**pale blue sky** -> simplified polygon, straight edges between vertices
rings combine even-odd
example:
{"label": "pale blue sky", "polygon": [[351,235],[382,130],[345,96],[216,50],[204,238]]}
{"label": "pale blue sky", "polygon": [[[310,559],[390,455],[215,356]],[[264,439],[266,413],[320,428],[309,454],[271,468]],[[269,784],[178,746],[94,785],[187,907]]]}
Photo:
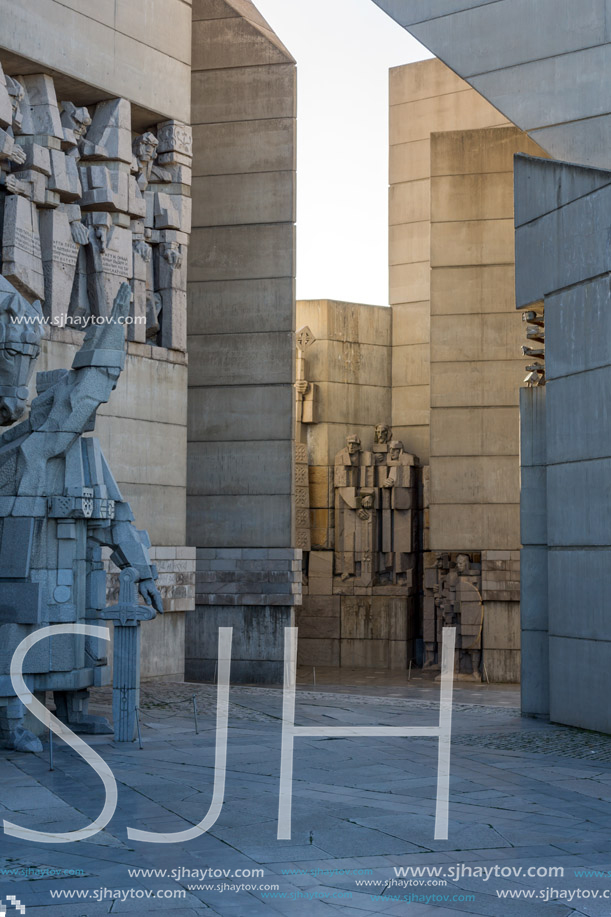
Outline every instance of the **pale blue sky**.
{"label": "pale blue sky", "polygon": [[297,298],[302,299],[328,298],[382,305],[387,305],[388,68],[431,56],[428,51],[369,0],[254,0],[255,4],[296,59],[298,66],[298,93]]}

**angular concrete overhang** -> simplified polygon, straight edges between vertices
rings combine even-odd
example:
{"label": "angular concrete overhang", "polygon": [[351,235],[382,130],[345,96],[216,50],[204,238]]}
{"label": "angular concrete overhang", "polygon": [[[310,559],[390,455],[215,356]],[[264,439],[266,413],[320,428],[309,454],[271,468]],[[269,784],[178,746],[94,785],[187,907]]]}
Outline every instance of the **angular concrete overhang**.
{"label": "angular concrete overhang", "polygon": [[611,0],[505,0],[372,0],[515,124],[526,132],[553,158],[611,169],[611,95],[608,88],[611,69]]}

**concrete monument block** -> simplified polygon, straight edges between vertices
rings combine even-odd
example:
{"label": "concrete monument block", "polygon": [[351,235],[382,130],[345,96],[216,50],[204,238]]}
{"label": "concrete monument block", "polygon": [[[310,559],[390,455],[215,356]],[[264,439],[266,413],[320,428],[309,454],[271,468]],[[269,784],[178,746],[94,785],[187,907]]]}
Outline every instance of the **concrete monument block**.
{"label": "concrete monument block", "polygon": [[86,107],[79,107],[70,101],[63,101],[61,104],[61,111],[60,118],[63,130],[63,137],[62,148],[78,159],[79,155],[77,149],[79,144],[83,139],[92,120],[89,112]]}
{"label": "concrete monument block", "polygon": [[2,274],[24,295],[31,299],[42,299],[44,295],[44,277],[38,211],[34,202],[18,193],[5,196],[4,203],[2,240]]}
{"label": "concrete monument block", "polygon": [[94,315],[107,315],[114,297],[122,284],[131,279],[133,268],[132,236],[130,230],[113,224],[108,213],[93,213],[87,216],[90,242],[86,249],[86,258],[88,309]]}
{"label": "concrete monument block", "polygon": [[29,75],[20,76],[19,81],[25,89],[27,114],[24,110],[24,119],[22,129],[23,134],[43,135],[62,141],[64,137],[64,130],[61,122],[60,113],[52,77],[47,74],[41,73]]}
{"label": "concrete monument block", "polygon": [[131,105],[126,99],[113,99],[105,102],[101,102],[96,106],[91,125],[88,129],[86,139],[82,141],[82,156],[83,160],[119,161],[131,165],[132,159],[131,116]]}
{"label": "concrete monument block", "polygon": [[42,261],[44,274],[44,297],[47,308],[47,314],[53,319],[66,314],[72,291],[80,246],[74,240],[70,221],[69,210],[64,207],[40,211],[39,217]]}
{"label": "concrete monument block", "polygon": [[2,128],[10,127],[13,116],[11,101],[7,88],[6,79],[1,64],[0,65],[0,124]]}

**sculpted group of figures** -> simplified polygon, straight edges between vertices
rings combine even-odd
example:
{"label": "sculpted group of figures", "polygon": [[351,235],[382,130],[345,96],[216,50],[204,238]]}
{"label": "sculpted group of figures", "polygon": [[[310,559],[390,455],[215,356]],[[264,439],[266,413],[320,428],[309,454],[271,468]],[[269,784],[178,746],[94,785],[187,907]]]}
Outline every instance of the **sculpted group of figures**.
{"label": "sculpted group of figures", "polygon": [[374,443],[370,450],[363,450],[360,438],[356,435],[348,435],[346,447],[336,455],[334,471],[335,502],[335,573],[344,581],[353,580],[359,587],[380,586],[411,586],[414,550],[414,532],[416,505],[416,491],[415,468],[418,458],[404,451],[403,443],[392,439],[392,429],[385,423],[375,426]]}
{"label": "sculpted group of figures", "polygon": [[448,552],[438,552],[435,557],[435,564],[424,571],[423,633],[425,653],[424,666],[429,667],[439,663],[443,627],[456,627],[456,672],[477,681],[481,680],[482,654],[483,606],[481,591],[481,564],[473,561],[468,554],[460,553],[453,558]]}
{"label": "sculpted group of figures", "polygon": [[137,136],[132,135],[130,102],[119,98],[101,102],[90,108],[57,99],[53,79],[46,74],[6,77],[0,65],[0,223],[2,239],[2,273],[28,300],[42,300],[45,314],[55,324],[85,325],[88,317],[106,316],[122,282],[130,282],[134,294],[128,322],[130,339],[185,350],[186,341],[186,257],[191,218],[190,190],[192,154],[191,128],[178,121],[165,121]]}
{"label": "sculpted group of figures", "polygon": [[[115,565],[129,571],[151,613],[163,610],[148,552],[148,533],[136,530],[130,505],[123,498],[96,438],[84,435],[94,430],[98,406],[109,400],[125,363],[125,319],[129,312],[133,293],[127,283],[121,286],[107,325],[90,325],[71,368],[38,373],[29,416],[24,420],[30,379],[40,350],[43,328],[40,302],[31,303],[0,275],[0,425],[10,427],[0,438],[0,744],[23,751],[42,751],[40,740],[29,729],[34,723],[14,689],[10,676],[12,656],[20,642],[44,625],[103,622],[106,603],[106,578],[101,555],[103,545],[112,548]],[[53,692],[58,717],[76,732],[113,732],[109,722],[88,714],[88,688],[107,682],[106,651],[97,639],[67,633],[39,643],[26,654],[24,670],[27,687],[43,703],[46,691]]]}

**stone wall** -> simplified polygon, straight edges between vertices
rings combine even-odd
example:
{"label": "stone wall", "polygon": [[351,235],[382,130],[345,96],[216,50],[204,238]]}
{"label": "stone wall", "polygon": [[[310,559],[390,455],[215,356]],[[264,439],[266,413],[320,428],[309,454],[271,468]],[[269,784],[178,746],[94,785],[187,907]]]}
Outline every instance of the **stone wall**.
{"label": "stone wall", "polygon": [[393,308],[393,334],[392,421],[395,434],[405,441],[405,446],[427,464],[430,451],[430,382],[431,250],[430,234],[431,212],[431,134],[438,131],[466,130],[508,124],[506,118],[438,60],[428,60],[390,69],[389,275],[390,301]]}
{"label": "stone wall", "polygon": [[0,45],[7,53],[0,56],[7,63],[6,72],[15,74],[51,71],[58,77],[62,98],[69,98],[80,106],[101,98],[124,97],[139,109],[136,121],[153,122],[152,113],[189,122],[191,39],[191,3],[186,0],[132,0],[116,3],[108,0],[30,0],[26,3],[0,0],[0,20],[3,24]]}
{"label": "stone wall", "polygon": [[609,66],[611,39],[607,0],[581,0],[577,19],[575,5],[568,0],[462,0],[438,0],[428,3],[417,0],[373,0],[377,4],[509,118],[548,153],[561,160],[606,168],[611,166],[611,123],[609,98],[600,76]]}
{"label": "stone wall", "polygon": [[523,712],[548,717],[551,721],[611,733],[610,709],[603,701],[611,687],[608,659],[611,641],[608,608],[611,532],[609,493],[610,460],[608,410],[611,393],[611,263],[609,255],[611,172],[520,156],[516,161],[516,261],[519,272],[517,307],[545,313],[545,387],[524,392],[522,400],[522,508],[523,556],[522,633],[524,660]]}
{"label": "stone wall", "polygon": [[[0,60],[7,75],[33,80],[32,74],[51,73],[58,102],[66,99],[93,112],[96,103],[119,97],[127,101],[121,111],[130,110],[131,120],[125,133],[130,159],[132,138],[169,118],[190,119],[191,5],[183,0],[132,0],[128,3],[61,2],[40,0],[22,5],[8,1],[0,3]],[[131,503],[138,526],[149,530],[153,546],[152,553],[163,555],[164,603],[170,615],[152,622],[149,637],[143,634],[143,674],[181,674],[184,667],[184,619],[187,608],[193,606],[193,590],[183,596],[177,552],[186,550],[186,425],[187,360],[185,351],[183,303],[181,331],[175,325],[172,340],[166,337],[161,347],[141,336],[129,342],[125,368],[110,402],[99,410],[96,432],[125,499]],[[42,371],[69,367],[82,339],[82,333],[64,328],[48,328],[37,370]],[[113,217],[104,214],[122,233],[129,224],[128,209],[121,200]],[[45,206],[54,206],[69,189],[58,184],[59,191],[51,193]],[[186,166],[178,179],[182,195],[188,196]],[[59,150],[61,142],[38,137],[36,143]],[[134,173],[128,161],[118,167],[127,181]],[[128,239],[128,259],[131,268],[132,238]],[[61,311],[68,312],[67,298]],[[46,209],[45,218],[55,211]]]}
{"label": "stone wall", "polygon": [[[342,536],[344,525],[336,464],[349,436],[359,437],[365,457],[373,447],[375,423],[390,423],[392,314],[389,308],[323,300],[297,302],[297,329],[307,329],[309,342],[303,353],[303,375],[310,387],[306,396],[311,399],[309,419],[297,426],[307,450],[309,465],[310,535],[312,550],[305,554],[303,603],[295,615],[299,631],[298,662],[302,665],[405,669],[413,655],[418,626],[416,606],[417,574],[411,567],[403,584],[382,583],[376,574],[377,559],[367,559],[358,545],[367,535],[368,518],[362,519],[364,531],[355,533],[355,571],[344,569]],[[416,468],[410,465],[410,483],[413,505],[409,511],[413,530],[409,550],[416,552],[416,499],[418,482]],[[360,493],[375,493],[375,469],[362,468]],[[379,525],[382,506],[377,503],[371,508],[374,528]],[[373,563],[372,576],[363,569],[363,563]]]}
{"label": "stone wall", "polygon": [[[260,607],[211,601],[210,597],[224,593],[224,578],[210,584],[205,552],[210,550],[232,570],[236,550],[291,550],[296,563],[294,512],[294,340],[295,103],[296,73],[294,60],[249,0],[197,0],[193,8],[192,120],[194,133],[193,228],[189,276],[189,351],[188,540],[200,549],[198,571],[212,587],[187,623],[187,670],[191,679],[212,678],[213,670],[207,662],[217,656],[217,625],[234,623],[236,640],[247,619],[263,628],[244,651],[242,678],[275,680],[280,668],[267,665],[270,659],[283,658],[283,625],[293,622],[293,604],[300,598],[287,589],[284,604],[264,603],[265,588],[260,588]],[[252,586],[238,589],[236,595],[246,594]]]}
{"label": "stone wall", "polygon": [[364,442],[371,437],[372,426],[379,422],[389,422],[391,406],[391,378],[390,353],[392,316],[388,308],[327,300],[314,300],[297,302],[296,329],[309,328],[315,340],[305,351],[305,377],[315,388],[313,393],[315,422],[303,425],[302,431],[308,447],[311,545],[314,550],[332,550],[334,545],[334,517],[333,468],[336,454],[345,446],[347,435],[354,433],[362,437]]}
{"label": "stone wall", "polygon": [[[437,59],[391,69],[390,246],[390,275],[393,318],[393,422],[406,444],[416,440],[429,467],[423,474],[423,534],[425,570],[439,566],[441,556],[467,553],[472,564],[481,565],[484,622],[482,636],[486,675],[493,681],[519,681],[519,391],[524,379],[524,325],[515,310],[513,222],[513,156],[520,152],[544,155],[533,141]],[[433,609],[431,593],[424,605]]]}

